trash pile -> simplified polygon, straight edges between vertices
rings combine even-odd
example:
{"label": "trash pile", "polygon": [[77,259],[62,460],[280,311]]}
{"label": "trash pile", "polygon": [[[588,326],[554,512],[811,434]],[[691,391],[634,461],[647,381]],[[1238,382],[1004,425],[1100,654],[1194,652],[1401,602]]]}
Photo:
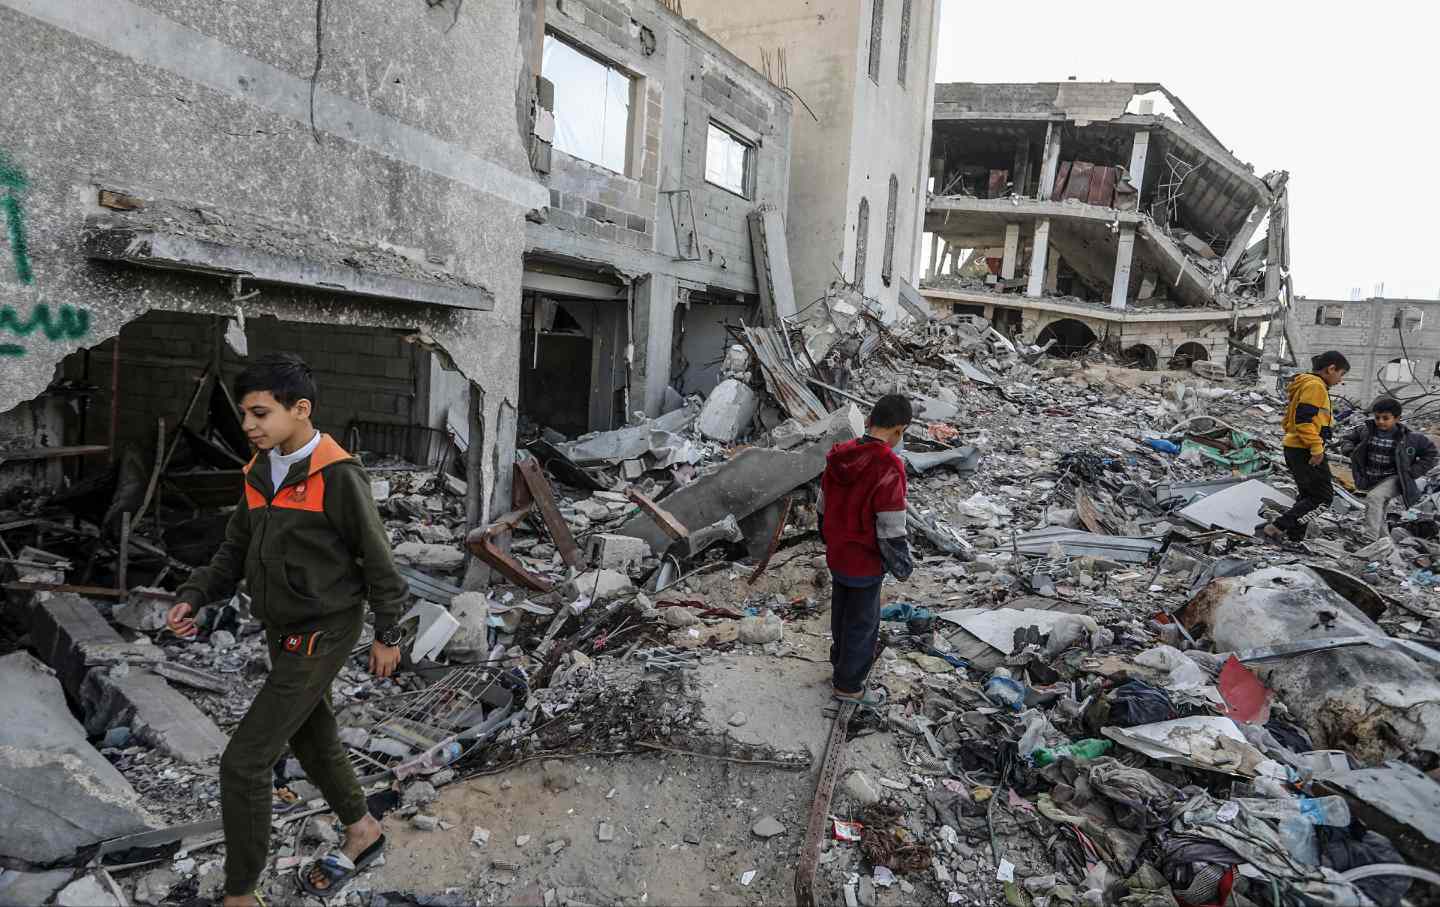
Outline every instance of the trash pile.
{"label": "trash pile", "polygon": [[[521,429],[508,513],[468,530],[462,484],[448,458],[370,457],[375,496],[414,599],[400,673],[379,681],[363,670],[368,634],[332,690],[344,740],[377,812],[436,828],[429,806],[445,786],[555,755],[667,752],[806,770],[823,757],[815,741],[789,749],[746,745],[701,718],[693,670],[724,652],[790,655],[789,637],[827,634],[827,582],[813,505],[829,447],[863,433],[867,407],[884,393],[908,394],[918,414],[899,451],[911,476],[908,522],[917,571],[904,583],[887,580],[882,651],[870,676],[888,704],[847,719],[851,735],[888,734],[898,749],[896,778],[856,765],[816,791],[825,840],[795,867],[820,897],[852,904],[995,902],[1020,907],[1316,902],[1385,906],[1434,900],[1440,855],[1440,718],[1437,494],[1405,511],[1381,540],[1364,538],[1361,498],[1343,489],[1302,546],[1276,547],[1256,539],[1258,526],[1290,502],[1278,446],[1279,396],[1205,371],[1155,372],[1124,368],[1098,350],[1069,360],[1003,336],[973,315],[890,328],[861,308],[823,330],[736,327],[716,390],[615,430],[569,439],[536,425]],[[0,659],[0,681],[32,690],[0,720],[0,771],[54,797],[6,801],[0,853],[26,872],[5,871],[0,886],[74,886],[153,903],[211,896],[220,882],[217,756],[269,667],[244,591],[199,613],[200,639],[181,643],[162,628],[174,588],[193,564],[91,506],[82,516],[69,501],[27,500],[0,514],[12,652]],[[287,870],[334,836],[318,793],[290,757],[277,766],[273,868]],[[151,548],[141,568],[121,566],[137,540]],[[488,587],[463,588],[487,569]]]}

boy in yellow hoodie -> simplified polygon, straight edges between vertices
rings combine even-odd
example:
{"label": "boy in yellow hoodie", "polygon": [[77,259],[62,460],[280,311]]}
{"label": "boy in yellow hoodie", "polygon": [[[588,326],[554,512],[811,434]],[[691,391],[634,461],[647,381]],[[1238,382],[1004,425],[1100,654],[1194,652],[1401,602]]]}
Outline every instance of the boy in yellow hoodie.
{"label": "boy in yellow hoodie", "polygon": [[1338,351],[1328,351],[1312,358],[1312,371],[1295,377],[1288,387],[1288,402],[1283,421],[1283,442],[1285,462],[1299,490],[1295,504],[1285,513],[1262,528],[1266,536],[1277,540],[1304,541],[1308,521],[1321,509],[1333,501],[1332,477],[1325,455],[1326,444],[1331,438],[1333,417],[1329,388],[1341,383],[1350,367],[1347,359]]}

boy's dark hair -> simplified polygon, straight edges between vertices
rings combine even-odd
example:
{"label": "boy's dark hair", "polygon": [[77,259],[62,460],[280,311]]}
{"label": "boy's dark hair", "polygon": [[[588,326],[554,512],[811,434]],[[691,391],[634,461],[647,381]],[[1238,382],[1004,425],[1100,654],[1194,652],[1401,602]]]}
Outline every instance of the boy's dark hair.
{"label": "boy's dark hair", "polygon": [[867,422],[869,426],[877,428],[890,428],[907,425],[913,421],[913,411],[911,403],[907,397],[897,394],[889,394],[878,400],[870,412]]}
{"label": "boy's dark hair", "polygon": [[287,408],[291,408],[302,399],[310,399],[312,406],[316,403],[317,387],[310,367],[297,355],[286,353],[275,353],[262,356],[250,365],[236,378],[234,386],[235,399],[240,402],[248,393],[269,391],[278,402]]}
{"label": "boy's dark hair", "polygon": [[1332,350],[1320,354],[1312,358],[1312,371],[1319,372],[1331,366],[1335,366],[1347,373],[1350,369],[1350,364],[1345,356],[1337,351]]}
{"label": "boy's dark hair", "polygon": [[1374,401],[1371,408],[1373,414],[1387,413],[1392,415],[1398,419],[1401,415],[1403,411],[1403,405],[1399,400],[1389,396],[1381,396]]}

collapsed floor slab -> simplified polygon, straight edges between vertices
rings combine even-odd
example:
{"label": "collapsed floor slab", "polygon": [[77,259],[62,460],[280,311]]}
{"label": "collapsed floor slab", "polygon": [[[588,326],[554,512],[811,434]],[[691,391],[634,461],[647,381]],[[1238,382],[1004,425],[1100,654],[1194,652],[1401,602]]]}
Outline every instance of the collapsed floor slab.
{"label": "collapsed floor slab", "polygon": [[157,825],[138,803],[137,795],[119,771],[89,745],[83,728],[69,712],[63,691],[53,672],[28,653],[18,652],[0,659],[0,686],[6,693],[0,700],[0,817],[0,854],[40,864],[71,858],[76,849],[111,837],[143,831]]}
{"label": "collapsed floor slab", "polygon": [[[1413,750],[1440,751],[1440,686],[1430,669],[1402,653],[1374,647],[1362,646],[1319,651],[1257,667],[1257,672],[1313,737],[1316,748],[1344,749],[1371,765]],[[1285,642],[1363,635],[1384,636],[1384,631],[1309,568],[1283,565],[1211,582],[1179,614],[1193,634],[1206,626],[1218,652],[1238,651]]]}
{"label": "collapsed floor slab", "polygon": [[[770,504],[797,487],[813,479],[823,471],[827,454],[834,444],[857,437],[864,432],[864,420],[857,406],[848,405],[837,410],[826,420],[806,428],[807,435],[815,440],[799,449],[747,448],[709,474],[669,495],[662,503],[665,509],[689,529],[708,526],[731,514],[741,519]],[[648,515],[641,513],[630,518],[616,530],[620,534],[643,539],[655,550],[662,550],[670,540]]]}
{"label": "collapsed floor slab", "polygon": [[93,603],[73,594],[41,595],[31,609],[31,633],[35,646],[56,673],[67,692],[84,707],[87,729],[93,734],[103,733],[106,728],[126,724],[145,743],[182,761],[196,762],[221,755],[226,742],[225,734],[185,696],[143,666],[161,661],[164,652],[152,645],[126,642],[98,613]]}

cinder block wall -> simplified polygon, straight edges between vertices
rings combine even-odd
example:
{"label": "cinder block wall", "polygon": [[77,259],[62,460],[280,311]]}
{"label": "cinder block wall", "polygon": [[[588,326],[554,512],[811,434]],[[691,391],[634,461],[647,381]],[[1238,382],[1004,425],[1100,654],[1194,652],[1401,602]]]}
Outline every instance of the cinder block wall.
{"label": "cinder block wall", "polygon": [[[157,417],[165,417],[168,431],[173,431],[219,342],[222,373],[228,388],[248,362],[268,352],[289,352],[302,356],[313,368],[319,390],[315,424],[340,439],[352,419],[393,423],[425,422],[426,415],[420,398],[423,384],[417,380],[417,352],[396,333],[383,329],[317,325],[264,318],[247,321],[248,359],[242,359],[222,341],[213,317],[154,311],[126,325],[120,333],[121,355],[119,426],[117,444],[137,444],[147,460],[153,457]],[[109,437],[113,339],[92,351],[89,382],[98,388],[87,417],[87,442],[104,444]],[[206,424],[209,396],[200,399],[187,425],[197,430]],[[63,374],[78,381],[83,373],[82,353],[66,359]],[[78,435],[78,413],[69,414],[67,433],[72,443]]]}

